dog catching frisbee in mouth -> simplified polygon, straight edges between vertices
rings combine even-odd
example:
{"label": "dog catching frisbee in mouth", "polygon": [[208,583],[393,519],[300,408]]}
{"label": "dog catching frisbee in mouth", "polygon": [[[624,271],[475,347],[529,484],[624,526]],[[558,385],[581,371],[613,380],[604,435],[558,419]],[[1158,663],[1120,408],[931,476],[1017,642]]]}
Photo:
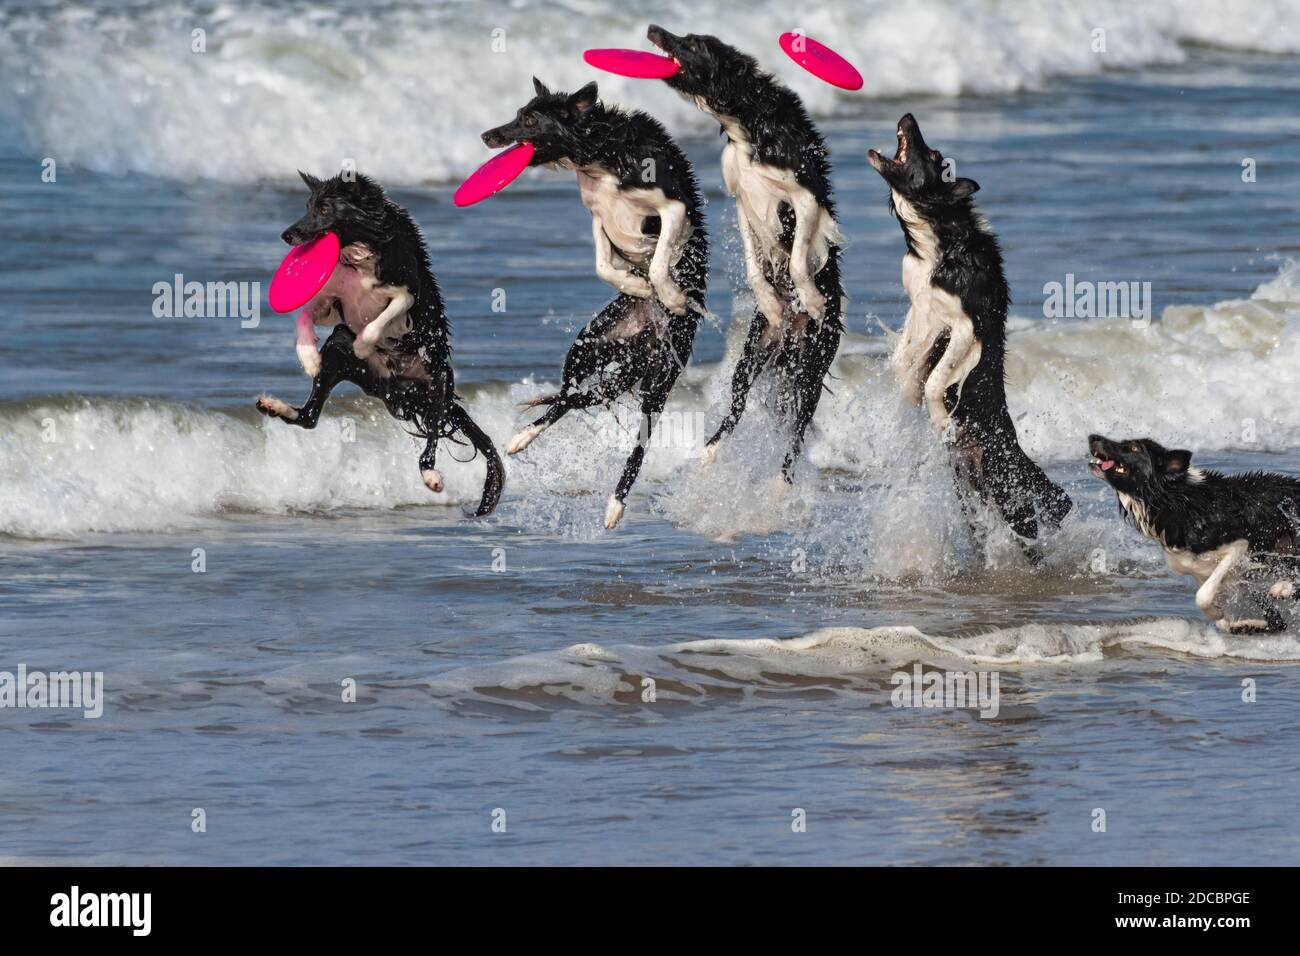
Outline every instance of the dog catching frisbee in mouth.
{"label": "dog catching frisbee in mouth", "polygon": [[683,152],[653,117],[600,103],[595,82],[573,93],[553,92],[534,78],[534,96],[518,110],[514,120],[482,134],[484,144],[494,149],[525,141],[534,147],[531,163],[575,171],[582,202],[591,214],[596,274],[619,292],[581,332],[565,359],[559,392],[532,400],[531,407],[547,406],[546,412],[514,436],[505,450],[512,456],[521,452],[570,411],[610,405],[631,392],[640,399],[641,421],[638,437],[604,513],[605,528],[616,528],[624,513],[626,500],[639,473],[654,425],[692,351],[698,323],[704,313],[708,250],[700,197],[693,171]]}
{"label": "dog catching frisbee in mouth", "polygon": [[[394,418],[411,423],[426,444],[418,462],[423,483],[433,492],[443,491],[443,478],[436,466],[437,445],[442,439],[470,445],[487,460],[487,474],[476,516],[490,515],[499,501],[504,483],[504,468],[492,442],[473,420],[455,393],[446,312],[420,232],[406,210],[391,201],[379,185],[364,175],[348,172],[323,180],[300,173],[310,192],[306,213],[282,234],[283,241],[298,248],[328,235],[337,236],[338,262],[322,286],[301,308],[296,316],[298,360],[312,380],[310,395],[299,408],[265,394],[255,402],[259,412],[302,428],[313,429],[332,390],[343,381],[358,385],[365,394],[381,399]],[[317,326],[334,328],[323,348],[317,349]]]}

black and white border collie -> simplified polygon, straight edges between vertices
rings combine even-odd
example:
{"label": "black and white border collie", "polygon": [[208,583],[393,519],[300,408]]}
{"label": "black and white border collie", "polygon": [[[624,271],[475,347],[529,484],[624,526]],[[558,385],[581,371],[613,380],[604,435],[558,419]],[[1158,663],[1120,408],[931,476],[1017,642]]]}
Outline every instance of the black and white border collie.
{"label": "black and white border collie", "polygon": [[952,176],[940,152],[927,147],[915,118],[907,113],[897,124],[897,152],[892,160],[871,149],[867,159],[890,187],[890,209],[901,225],[907,249],[902,265],[902,282],[912,304],[890,359],[908,400],[926,407],[931,418],[958,450],[958,471],[985,501],[991,499],[1007,523],[1021,538],[1037,539],[1041,524],[1055,529],[1072,506],[1069,498],[1022,449],[1007,407],[1004,370],[1006,321],[1010,298],[998,241],[970,197],[980,187],[971,179]]}
{"label": "black and white border collie", "polygon": [[[331,231],[340,236],[340,261],[324,287],[297,315],[297,352],[304,371],[313,378],[309,397],[300,408],[264,394],[255,405],[262,413],[303,428],[314,428],[329,394],[342,381],[356,384],[368,395],[382,399],[392,416],[413,424],[426,443],[418,461],[423,481],[431,491],[441,492],[444,480],[436,467],[437,443],[461,435],[487,462],[486,480],[476,516],[491,514],[500,499],[504,482],[504,468],[491,440],[471,418],[455,393],[447,317],[422,237],[407,211],[389,200],[381,186],[364,175],[347,172],[325,180],[299,173],[310,190],[306,214],[281,234],[288,245],[300,245]],[[315,326],[335,327],[319,352]]]}
{"label": "black and white border collie", "polygon": [[[1116,492],[1121,512],[1138,530],[1161,545],[1170,570],[1198,579],[1197,607],[1221,627],[1235,633],[1284,631],[1286,622],[1274,602],[1294,598],[1300,578],[1300,480],[1280,474],[1257,472],[1233,475],[1192,467],[1189,450],[1167,449],[1149,438],[1114,441],[1099,435],[1089,436],[1089,467],[1092,474],[1106,482]],[[1262,618],[1229,620],[1220,607],[1219,592],[1229,575],[1242,578],[1249,601],[1262,613]]]}
{"label": "black and white border collie", "polygon": [[626,499],[639,473],[654,424],[692,351],[698,322],[705,309],[708,249],[697,183],[688,159],[658,121],[643,113],[603,105],[593,82],[572,94],[553,92],[534,78],[535,96],[519,109],[514,120],[484,133],[482,139],[492,149],[528,141],[535,149],[531,164],[575,170],[582,201],[591,214],[597,275],[620,293],[583,329],[565,359],[560,392],[529,403],[550,406],[543,415],[512,438],[506,452],[515,456],[570,410],[611,404],[630,391],[639,397],[642,417],[638,438],[605,511],[604,527],[614,529],[624,514]]}
{"label": "black and white border collie", "polygon": [[657,26],[650,26],[647,38],[678,63],[680,70],[664,82],[718,120],[727,139],[722,155],[723,182],[735,199],[744,251],[747,280],[757,304],[741,357],[731,380],[731,407],[707,445],[711,449],[738,424],[754,381],[768,367],[778,376],[777,409],[792,426],[792,443],[781,470],[788,481],[819,401],[824,380],[837,351],[843,328],[841,316],[843,294],[839,268],[840,234],[831,197],[830,166],[826,145],[797,95],[759,67],[756,60],[710,35],[676,36]]}

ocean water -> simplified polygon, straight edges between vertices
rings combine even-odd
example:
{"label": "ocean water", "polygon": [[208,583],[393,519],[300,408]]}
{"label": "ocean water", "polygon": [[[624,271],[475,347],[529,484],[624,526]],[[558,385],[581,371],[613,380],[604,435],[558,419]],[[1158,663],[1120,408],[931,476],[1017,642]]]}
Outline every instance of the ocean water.
{"label": "ocean water", "polygon": [[[661,4],[649,12],[614,3],[15,3],[0,9],[0,204],[11,239],[0,282],[0,669],[103,671],[104,714],[0,708],[0,861],[91,863],[447,863],[1296,864],[1300,643],[1295,636],[1226,637],[1197,613],[1189,580],[1173,576],[1083,466],[1087,433],[1148,434],[1212,467],[1300,472],[1300,69],[1300,3],[828,2],[793,24],[784,3]],[[452,318],[459,391],[499,445],[525,420],[520,402],[551,387],[572,336],[611,295],[592,270],[589,221],[570,175],[536,170],[482,206],[453,208],[453,185],[487,155],[476,134],[509,118],[539,77],[561,88],[589,80],[582,47],[642,44],[646,16],[676,31],[712,31],[751,51],[807,98],[831,144],[843,228],[849,328],[793,489],[775,481],[781,451],[761,395],[712,467],[697,458],[704,431],[715,425],[748,310],[732,206],[721,187],[716,129],[660,85],[598,76],[605,97],[655,112],[680,136],[704,184],[714,255],[707,322],[619,530],[605,533],[600,516],[636,430],[630,409],[569,417],[508,465],[507,497],[492,519],[469,520],[484,468],[444,446],[445,494],[420,484],[414,442],[373,402],[341,388],[314,433],[260,419],[251,402],[264,389],[296,403],[305,395],[288,321],[263,305],[255,328],[235,318],[154,316],[156,282],[267,282],[304,197],[295,169],[327,174],[348,158],[381,179],[422,226]],[[893,146],[896,117],[908,110],[967,177],[1003,244],[1013,293],[1008,400],[1026,446],[1078,505],[1035,568],[996,527],[979,548],[958,508],[943,448],[919,410],[902,405],[884,359],[907,306],[898,276],[903,241],[864,150]],[[893,676],[915,667],[998,675],[1000,710],[894,707]],[[1151,320],[1045,317],[1046,284],[1076,281],[1150,283]],[[793,27],[830,41],[864,70],[864,92],[840,95],[783,60],[774,37]]]}

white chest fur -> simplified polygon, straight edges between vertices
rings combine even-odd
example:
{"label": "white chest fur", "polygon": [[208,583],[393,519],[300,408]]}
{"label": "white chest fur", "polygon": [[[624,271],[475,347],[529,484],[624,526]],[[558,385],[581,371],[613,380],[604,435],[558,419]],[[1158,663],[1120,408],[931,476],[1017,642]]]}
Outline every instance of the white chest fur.
{"label": "white chest fur", "polygon": [[[600,223],[609,239],[624,258],[639,266],[646,266],[655,251],[658,239],[655,235],[647,235],[642,231],[645,217],[662,215],[666,205],[675,205],[684,212],[684,204],[668,199],[660,187],[621,188],[617,179],[606,171],[595,169],[577,169],[577,177],[583,204]],[[670,256],[670,262],[675,263],[683,246],[679,243]]]}
{"label": "white chest fur", "polygon": [[[929,223],[912,204],[895,191],[892,196],[896,213],[906,226],[913,245],[902,260],[902,282],[910,300],[910,307],[890,361],[902,382],[905,397],[915,404],[924,399],[933,421],[940,426],[946,425],[947,414],[943,398],[951,386],[958,385],[958,395],[966,378],[977,365],[982,354],[982,344],[975,338],[973,321],[966,313],[959,297],[933,284],[933,275],[939,256],[939,239]],[[931,370],[927,363],[936,344],[946,331],[949,335],[949,346]]]}
{"label": "white chest fur", "polygon": [[727,190],[735,198],[740,216],[750,231],[760,256],[774,266],[780,267],[789,256],[780,243],[782,227],[778,208],[784,203],[797,210],[815,207],[817,219],[811,231],[812,240],[808,255],[808,273],[816,276],[827,260],[830,246],[842,243],[843,238],[834,219],[825,208],[820,206],[807,188],[799,184],[793,170],[779,168],[757,161],[744,130],[732,117],[717,117],[727,133],[728,141],[722,152],[722,173]]}

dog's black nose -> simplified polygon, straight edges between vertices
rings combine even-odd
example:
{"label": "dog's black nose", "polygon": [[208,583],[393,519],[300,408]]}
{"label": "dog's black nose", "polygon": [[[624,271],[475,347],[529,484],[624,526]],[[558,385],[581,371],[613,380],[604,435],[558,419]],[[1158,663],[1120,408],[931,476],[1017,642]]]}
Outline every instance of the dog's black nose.
{"label": "dog's black nose", "polygon": [[281,235],[281,239],[287,244],[291,245],[296,245],[293,238],[293,233],[292,229],[286,229]]}
{"label": "dog's black nose", "polygon": [[1099,435],[1095,434],[1091,434],[1087,437],[1090,444],[1097,443],[1103,441],[1103,437]]}

